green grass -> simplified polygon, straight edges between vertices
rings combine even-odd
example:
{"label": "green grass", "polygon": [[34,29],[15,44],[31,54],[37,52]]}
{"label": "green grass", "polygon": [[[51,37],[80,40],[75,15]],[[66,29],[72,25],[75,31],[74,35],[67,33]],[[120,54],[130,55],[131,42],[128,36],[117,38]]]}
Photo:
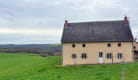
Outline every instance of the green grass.
{"label": "green grass", "polygon": [[[41,57],[36,55],[24,53],[16,54],[10,54],[0,53],[0,80],[121,80],[121,76],[122,64],[113,64],[93,65],[88,65],[70,66],[64,66],[64,67],[60,65],[61,63],[61,58],[60,56],[46,57]],[[123,64],[125,67],[125,80],[138,80],[138,63],[131,63],[127,64]]]}

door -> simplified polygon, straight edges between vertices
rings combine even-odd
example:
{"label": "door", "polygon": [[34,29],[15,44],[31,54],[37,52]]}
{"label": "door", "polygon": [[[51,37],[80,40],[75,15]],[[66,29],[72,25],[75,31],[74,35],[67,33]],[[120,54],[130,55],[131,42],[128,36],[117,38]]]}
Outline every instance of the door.
{"label": "door", "polygon": [[103,58],[103,53],[101,52],[99,52],[99,63],[103,63],[104,59]]}

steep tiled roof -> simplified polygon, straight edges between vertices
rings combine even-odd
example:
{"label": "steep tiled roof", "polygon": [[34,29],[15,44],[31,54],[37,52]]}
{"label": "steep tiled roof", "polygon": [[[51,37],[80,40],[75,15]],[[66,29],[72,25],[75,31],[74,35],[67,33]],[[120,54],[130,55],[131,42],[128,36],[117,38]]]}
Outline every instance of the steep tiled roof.
{"label": "steep tiled roof", "polygon": [[123,41],[129,42],[133,41],[133,37],[130,29],[129,23],[126,24],[123,19],[118,21],[102,21],[92,22],[88,22],[72,23],[67,23],[67,20],[66,23],[64,26],[64,28],[61,42],[64,43],[70,43],[87,42],[99,42],[116,41],[118,42]]}

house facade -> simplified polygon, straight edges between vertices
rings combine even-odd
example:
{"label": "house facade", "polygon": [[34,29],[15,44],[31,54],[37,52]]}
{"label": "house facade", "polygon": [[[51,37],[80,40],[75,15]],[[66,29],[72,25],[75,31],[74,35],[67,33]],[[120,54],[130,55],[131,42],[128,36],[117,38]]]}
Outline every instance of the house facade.
{"label": "house facade", "polygon": [[138,42],[135,41],[133,44],[134,44],[134,48],[133,46],[134,50],[134,60],[138,62]]}
{"label": "house facade", "polygon": [[86,22],[70,23],[66,20],[64,24],[64,28],[61,43],[62,41],[62,49],[63,65],[71,65],[88,64],[100,64],[105,63],[103,64],[110,63],[114,63],[129,62],[133,62],[133,40],[134,42],[133,38],[132,33],[130,29],[129,22],[126,16],[125,15],[124,20],[110,21],[100,21],[90,22]]}

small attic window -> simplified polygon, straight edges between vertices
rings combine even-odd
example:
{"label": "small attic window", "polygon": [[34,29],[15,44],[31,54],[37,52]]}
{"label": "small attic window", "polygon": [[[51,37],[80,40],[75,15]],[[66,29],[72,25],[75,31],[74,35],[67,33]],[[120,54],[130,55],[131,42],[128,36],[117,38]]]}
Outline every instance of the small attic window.
{"label": "small attic window", "polygon": [[136,49],[136,46],[133,46],[133,49]]}
{"label": "small attic window", "polygon": [[111,47],[111,44],[109,43],[106,45],[109,47]]}
{"label": "small attic window", "polygon": [[72,47],[75,48],[77,46],[74,44],[72,44]]}
{"label": "small attic window", "polygon": [[86,44],[82,44],[82,47],[86,47]]}
{"label": "small attic window", "polygon": [[121,47],[122,46],[121,43],[118,43],[118,47]]}

